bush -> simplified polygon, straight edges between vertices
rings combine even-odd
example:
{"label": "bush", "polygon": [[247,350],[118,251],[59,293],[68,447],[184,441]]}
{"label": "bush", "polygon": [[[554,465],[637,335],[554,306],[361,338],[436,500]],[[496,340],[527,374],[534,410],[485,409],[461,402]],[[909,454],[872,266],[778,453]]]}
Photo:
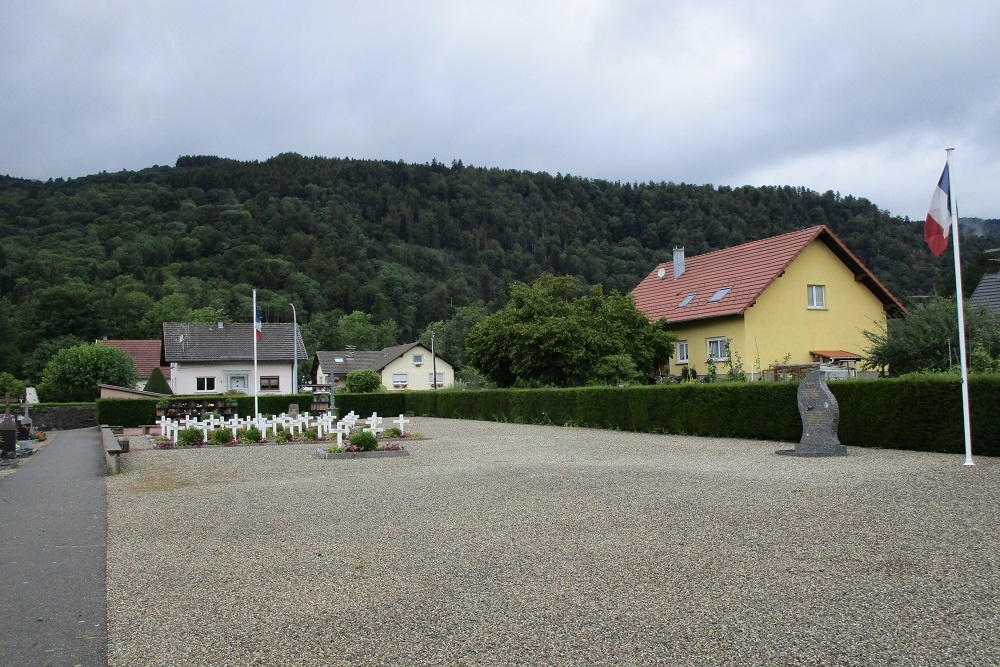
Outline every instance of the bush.
{"label": "bush", "polygon": [[188,428],[178,431],[177,444],[180,447],[186,447],[195,446],[200,448],[204,443],[202,430],[195,428]]}
{"label": "bush", "polygon": [[123,387],[133,387],[139,378],[133,359],[120,348],[92,343],[79,345],[63,349],[56,353],[48,363],[43,373],[42,380],[38,387],[39,395],[47,402],[94,401],[99,395],[99,383]]}
{"label": "bush", "polygon": [[210,443],[216,445],[229,445],[234,439],[232,428],[217,428],[212,431],[210,435]]}
{"label": "bush", "polygon": [[314,427],[305,430],[302,434],[302,440],[313,442],[318,441],[319,438],[318,433],[318,428]]}
{"label": "bush", "polygon": [[248,428],[238,430],[238,438],[241,443],[257,443],[261,441],[263,437],[259,429],[255,427],[250,427]]}
{"label": "bush", "polygon": [[403,436],[403,432],[397,427],[390,427],[385,430],[383,434],[385,438],[398,438]]}
{"label": "bush", "polygon": [[144,388],[144,391],[149,392],[169,395],[173,393],[162,372],[159,367],[154,367]]}
{"label": "bush", "polygon": [[378,447],[378,442],[376,437],[373,433],[366,431],[361,431],[354,434],[350,437],[350,443],[362,451],[375,451]]}
{"label": "bush", "polygon": [[370,369],[359,369],[348,373],[345,380],[346,386],[349,393],[373,393],[378,391],[381,387],[381,378],[378,373]]}
{"label": "bush", "polygon": [[278,444],[284,444],[292,440],[292,436],[291,432],[287,430],[281,429],[276,434],[274,438],[274,442]]}

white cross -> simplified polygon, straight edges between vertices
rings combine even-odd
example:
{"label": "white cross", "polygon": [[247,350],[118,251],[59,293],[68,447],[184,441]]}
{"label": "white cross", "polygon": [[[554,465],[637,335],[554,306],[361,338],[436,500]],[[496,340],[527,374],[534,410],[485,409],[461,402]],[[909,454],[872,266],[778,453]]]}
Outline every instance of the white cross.
{"label": "white cross", "polygon": [[411,422],[405,419],[405,414],[400,414],[398,419],[393,421],[393,423],[397,424],[399,429],[401,433],[405,433],[405,425]]}
{"label": "white cross", "polygon": [[166,437],[170,425],[172,424],[173,420],[169,418],[164,415],[160,417],[157,421],[160,427],[160,437]]}
{"label": "white cross", "polygon": [[336,429],[337,447],[341,448],[343,444],[343,437],[351,432],[350,426],[346,422],[342,421],[337,423]]}

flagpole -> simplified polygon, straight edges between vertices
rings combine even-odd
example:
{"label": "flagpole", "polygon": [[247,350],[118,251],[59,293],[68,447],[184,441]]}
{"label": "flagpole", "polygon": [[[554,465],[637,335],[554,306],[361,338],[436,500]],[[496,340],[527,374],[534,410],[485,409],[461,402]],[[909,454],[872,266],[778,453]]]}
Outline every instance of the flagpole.
{"label": "flagpole", "polygon": [[257,376],[258,372],[257,349],[257,329],[258,313],[256,299],[256,291],[254,288],[253,293],[253,309],[252,313],[253,319],[252,335],[253,339],[253,376],[254,414],[254,420],[259,416],[259,381]]}
{"label": "flagpole", "polygon": [[961,371],[965,452],[965,466],[975,466],[972,456],[971,441],[971,427],[968,370],[964,314],[964,303],[960,257],[959,224],[957,201],[954,187],[953,148],[946,149],[949,174],[949,213],[951,217],[954,237],[954,246],[953,251],[957,301],[959,347]]}

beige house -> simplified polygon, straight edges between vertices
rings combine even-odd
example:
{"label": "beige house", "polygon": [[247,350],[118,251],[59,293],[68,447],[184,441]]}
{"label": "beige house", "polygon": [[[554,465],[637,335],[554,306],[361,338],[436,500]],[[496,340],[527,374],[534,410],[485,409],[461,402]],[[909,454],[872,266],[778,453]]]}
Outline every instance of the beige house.
{"label": "beige house", "polygon": [[312,379],[316,384],[333,386],[334,390],[343,390],[346,385],[346,375],[353,370],[370,369],[380,374],[382,385],[391,391],[409,390],[426,390],[448,386],[454,382],[454,368],[440,356],[434,355],[420,343],[414,342],[377,351],[318,351],[314,356],[312,368]]}

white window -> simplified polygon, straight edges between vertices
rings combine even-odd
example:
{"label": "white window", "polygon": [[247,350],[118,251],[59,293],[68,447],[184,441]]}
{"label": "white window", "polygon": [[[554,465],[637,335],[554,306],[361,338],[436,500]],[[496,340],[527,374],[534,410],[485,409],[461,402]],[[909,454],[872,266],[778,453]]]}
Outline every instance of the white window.
{"label": "white window", "polygon": [[406,387],[408,384],[408,373],[392,373],[392,382],[394,387]]}
{"label": "white window", "polygon": [[210,392],[215,391],[216,379],[215,377],[198,377],[196,380],[196,391],[203,392]]}
{"label": "white window", "polygon": [[679,303],[678,308],[687,306],[696,295],[696,293],[690,293]]}
{"label": "white window", "polygon": [[421,354],[414,354],[412,357],[413,364],[416,366],[421,366],[423,363],[423,355]]}
{"label": "white window", "polygon": [[716,337],[707,339],[707,352],[709,358],[715,361],[724,361],[727,359],[726,354],[726,337]]}
{"label": "white window", "polygon": [[825,292],[825,285],[807,285],[807,293],[808,309],[826,309]]}
{"label": "white window", "polygon": [[437,372],[436,374],[432,372],[428,374],[428,380],[432,387],[444,387],[444,372]]}
{"label": "white window", "polygon": [[688,341],[678,341],[676,345],[676,363],[688,363]]}

